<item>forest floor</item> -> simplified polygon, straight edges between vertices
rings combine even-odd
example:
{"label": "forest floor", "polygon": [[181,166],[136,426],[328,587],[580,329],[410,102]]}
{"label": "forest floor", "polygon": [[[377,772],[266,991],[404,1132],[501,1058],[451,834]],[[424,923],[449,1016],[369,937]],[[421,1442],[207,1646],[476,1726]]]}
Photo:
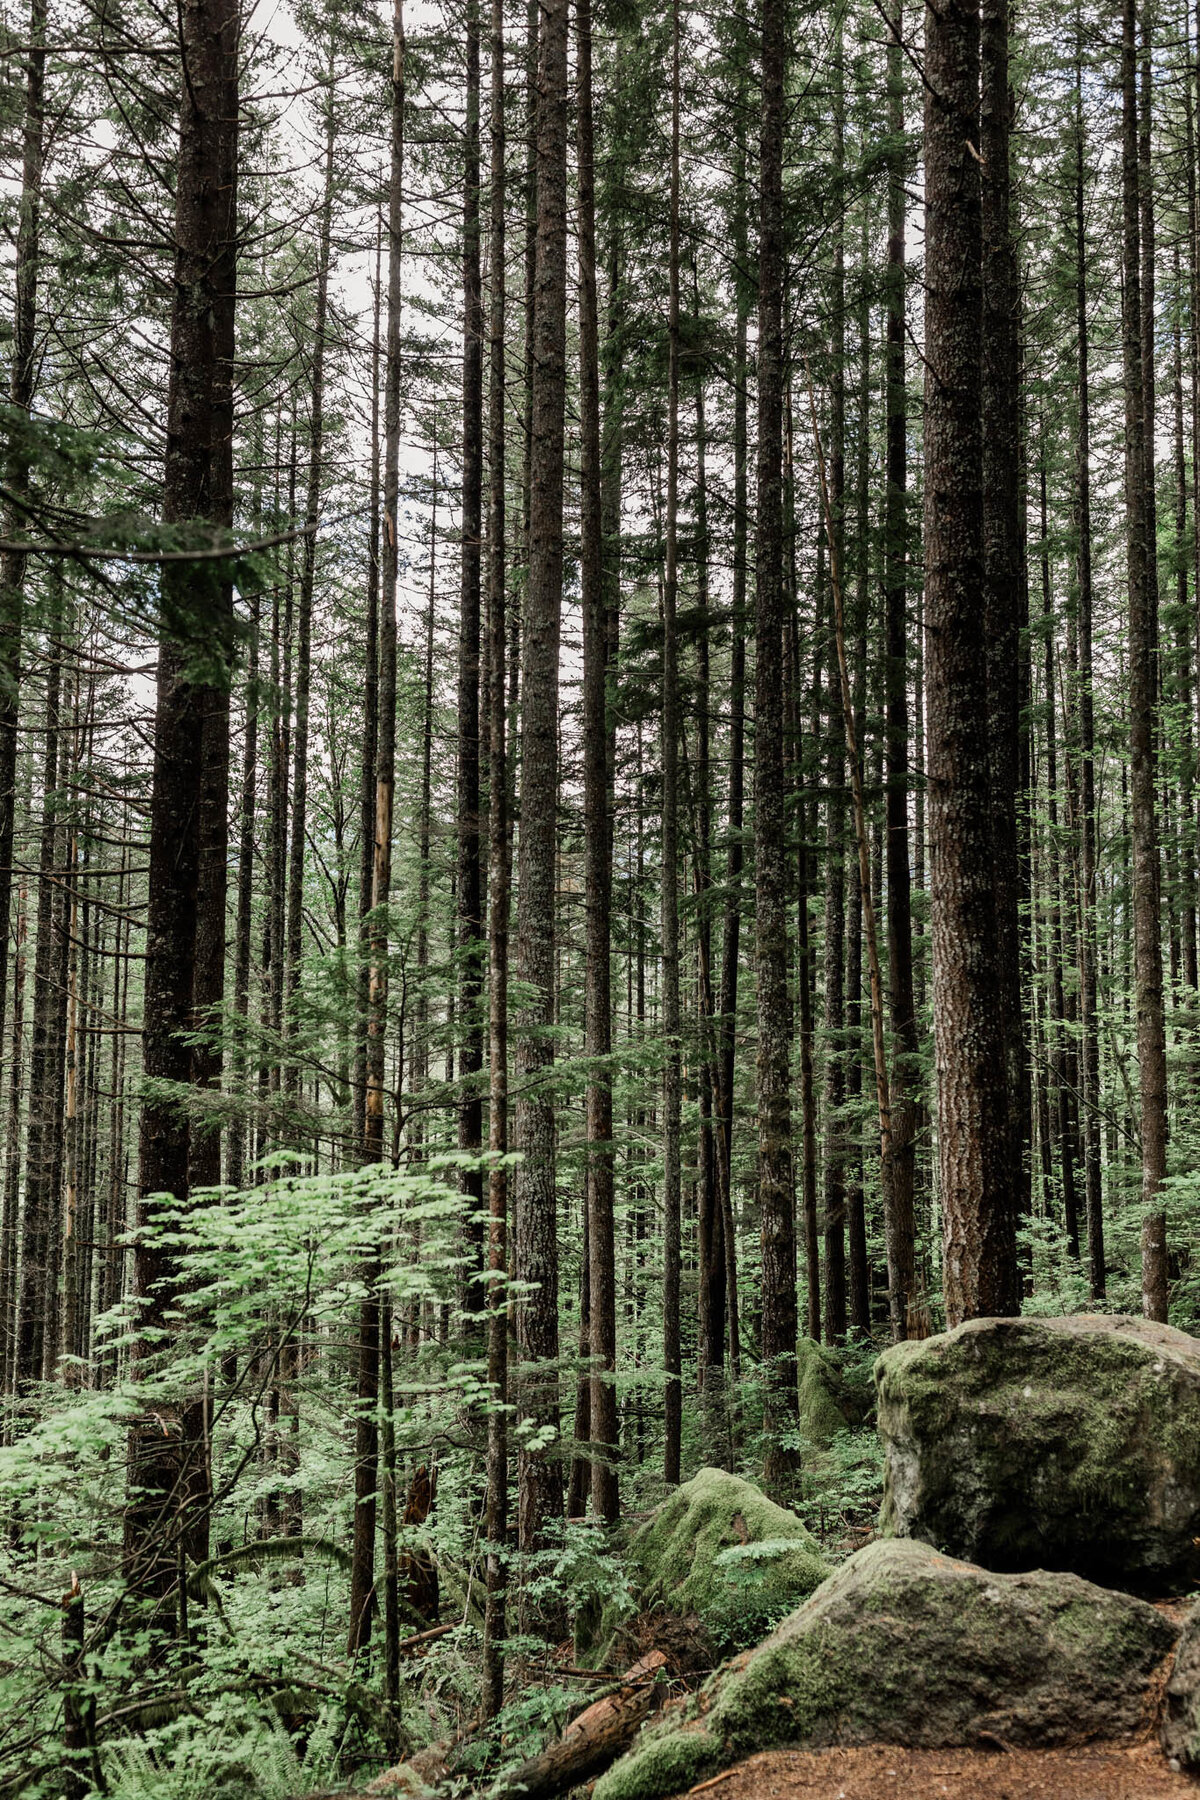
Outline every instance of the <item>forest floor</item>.
{"label": "forest floor", "polygon": [[689,1792],[710,1800],[1198,1800],[1200,1785],[1184,1774],[1171,1772],[1155,1741],[1148,1738],[1133,1745],[1093,1745],[1076,1749],[987,1751],[966,1749],[919,1751],[880,1746],[812,1751],[788,1750],[759,1753]]}

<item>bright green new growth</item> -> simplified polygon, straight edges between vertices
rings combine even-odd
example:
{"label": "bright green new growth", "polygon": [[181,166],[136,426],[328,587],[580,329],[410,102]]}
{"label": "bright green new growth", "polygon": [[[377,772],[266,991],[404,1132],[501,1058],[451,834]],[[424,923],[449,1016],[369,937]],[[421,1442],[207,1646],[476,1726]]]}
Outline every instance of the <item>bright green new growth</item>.
{"label": "bright green new growth", "polygon": [[815,1540],[797,1517],[774,1503],[752,1484],[719,1469],[706,1468],[674,1492],[632,1541],[630,1557],[642,1607],[665,1606],[682,1617],[696,1613],[719,1648],[740,1647],[754,1642],[819,1586],[829,1572]]}

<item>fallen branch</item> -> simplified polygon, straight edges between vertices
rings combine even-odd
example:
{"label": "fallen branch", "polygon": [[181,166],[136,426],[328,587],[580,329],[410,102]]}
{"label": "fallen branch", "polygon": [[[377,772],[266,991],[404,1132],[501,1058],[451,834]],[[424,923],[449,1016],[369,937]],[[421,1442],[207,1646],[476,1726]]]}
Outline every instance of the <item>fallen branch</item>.
{"label": "fallen branch", "polygon": [[600,1774],[625,1750],[660,1699],[665,1687],[658,1677],[668,1660],[661,1651],[654,1651],[633,1666],[619,1690],[593,1704],[569,1724],[562,1737],[525,1762],[505,1773],[490,1791],[489,1800],[549,1800]]}

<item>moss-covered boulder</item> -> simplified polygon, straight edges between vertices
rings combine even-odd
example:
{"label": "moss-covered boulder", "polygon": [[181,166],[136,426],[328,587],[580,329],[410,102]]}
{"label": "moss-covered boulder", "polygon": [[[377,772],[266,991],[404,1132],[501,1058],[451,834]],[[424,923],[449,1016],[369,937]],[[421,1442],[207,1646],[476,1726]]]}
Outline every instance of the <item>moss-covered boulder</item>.
{"label": "moss-covered boulder", "polygon": [[881,1530],[921,1538],[948,1552],[1003,1571],[1049,1565],[1145,1593],[1171,1592],[1200,1581],[1200,1342],[1167,1326],[1122,1316],[975,1320],[948,1334],[891,1348],[877,1362],[878,1424],[887,1459]]}
{"label": "moss-covered boulder", "polygon": [[755,1486],[720,1469],[706,1468],[672,1494],[634,1537],[629,1551],[637,1597],[643,1609],[661,1605],[682,1616],[696,1615],[719,1651],[753,1643],[818,1587],[829,1572],[815,1541],[798,1517],[772,1502]]}
{"label": "moss-covered boulder", "polygon": [[869,1366],[824,1348],[811,1339],[801,1339],[798,1352],[798,1385],[801,1426],[810,1442],[820,1448],[827,1448],[839,1432],[861,1428],[872,1414],[874,1395],[869,1378]]}
{"label": "moss-covered boulder", "polygon": [[1093,1586],[1075,1575],[1042,1572],[1000,1575],[948,1558],[913,1540],[881,1540],[858,1552],[760,1646],[717,1671],[684,1713],[645,1730],[630,1752],[599,1782],[593,1800],[658,1800],[758,1751],[786,1744],[812,1745],[884,1743],[930,1748],[979,1743],[1039,1746],[1135,1732],[1145,1724],[1160,1669],[1179,1629],[1144,1600]]}
{"label": "moss-covered boulder", "polygon": [[1164,1752],[1189,1770],[1200,1771],[1200,1606],[1195,1606],[1185,1621],[1166,1691],[1161,1733]]}

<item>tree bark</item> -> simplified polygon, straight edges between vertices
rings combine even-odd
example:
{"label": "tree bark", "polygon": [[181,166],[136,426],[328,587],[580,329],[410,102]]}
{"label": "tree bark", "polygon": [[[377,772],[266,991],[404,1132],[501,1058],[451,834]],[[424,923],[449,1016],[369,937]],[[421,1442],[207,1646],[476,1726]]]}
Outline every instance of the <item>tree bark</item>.
{"label": "tree bark", "polygon": [[[405,86],[405,44],[403,0],[394,0],[391,135],[387,233],[388,267],[384,401],[383,537],[379,611],[378,714],[372,875],[364,1162],[382,1161],[388,1007],[388,907],[390,898],[395,758],[399,472]],[[363,1272],[367,1292],[360,1309],[356,1369],[355,1488],[348,1650],[351,1655],[366,1647],[371,1625],[375,1545],[378,1456],[379,1306],[377,1266],[372,1261]]]}
{"label": "tree bark", "polygon": [[[9,396],[14,411],[28,417],[32,405],[36,375],[36,335],[44,145],[44,115],[46,0],[30,0],[28,57],[25,73],[25,105],[22,135],[22,169],[14,275],[15,296]],[[13,866],[19,709],[26,558],[20,550],[0,550],[0,1044],[3,1040],[8,988],[9,927]],[[30,523],[21,503],[29,498],[30,476],[28,451],[14,443],[7,454],[5,475],[9,498],[3,512],[6,537],[22,536]]]}
{"label": "tree bark", "polygon": [[1080,869],[1081,889],[1079,947],[1084,1174],[1089,1276],[1092,1298],[1103,1299],[1106,1283],[1101,1173],[1096,862],[1097,833],[1094,740],[1092,529],[1091,525],[1089,347],[1085,215],[1084,130],[1082,88],[1082,25],[1076,12],[1074,216],[1078,406],[1075,467],[1076,489],[1076,575],[1080,667],[1078,703],[1080,746]]}
{"label": "tree bark", "polygon": [[1141,1115],[1142,1199],[1145,1210],[1141,1236],[1143,1314],[1149,1319],[1167,1319],[1166,1217],[1159,1195],[1166,1173],[1167,1095],[1160,931],[1160,882],[1155,795],[1155,689],[1156,605],[1149,550],[1147,415],[1142,314],[1136,26],[1135,0],[1122,0],[1122,140],[1124,289],[1125,487],[1129,623],[1130,793],[1132,853],[1134,964]]}
{"label": "tree bark", "polygon": [[[558,1271],[555,1115],[548,1079],[554,1056],[555,926],[559,647],[563,577],[563,500],[566,278],[567,0],[547,0],[541,11],[536,134],[537,207],[532,329],[532,417],[528,575],[522,625],[521,790],[517,974],[533,995],[522,1016],[517,1055],[516,1133],[524,1158],[517,1178],[514,1275],[534,1286],[517,1306],[517,1335],[525,1371],[520,1411],[537,1425],[558,1432]],[[562,1471],[556,1455],[525,1451],[519,1457],[519,1540],[524,1552],[538,1547],[550,1520],[562,1514]]]}
{"label": "tree bark", "polygon": [[1021,883],[1018,846],[1020,627],[1022,588],[1017,267],[1010,220],[1010,139],[1012,100],[1009,78],[1009,0],[983,0],[981,11],[981,113],[980,122],[983,316],[982,327],[984,626],[987,651],[988,741],[992,855],[1008,1128],[1008,1158],[993,1174],[992,1208],[1002,1207],[1015,1223],[1027,1209],[1025,1163],[1029,1137],[1029,1083],[1024,1037],[1019,903]]}
{"label": "tree bark", "polygon": [[[483,439],[483,348],[484,326],[480,262],[480,42],[479,0],[466,0],[466,111],[464,144],[463,297],[461,580],[457,689],[458,743],[457,788],[457,941],[460,1026],[458,1148],[465,1155],[478,1158],[482,1144],[482,1097],[478,1087],[483,1057],[482,994],[484,943],[480,810],[480,690]],[[478,1311],[483,1257],[483,1175],[478,1168],[459,1172],[464,1209],[462,1232],[466,1265],[461,1274],[461,1303],[468,1314]],[[480,1333],[474,1327],[467,1332],[468,1341],[476,1341]]]}
{"label": "tree bark", "polygon": [[591,0],[576,0],[580,407],[580,569],[584,635],[583,733],[586,938],[585,1049],[589,1070],[586,1098],[587,1173],[586,1204],[590,1266],[590,1380],[591,1498],[596,1515],[611,1525],[620,1517],[616,1460],[619,1436],[615,1386],[616,1350],[616,1280],[612,1087],[607,1061],[611,1054],[611,900],[612,866],[610,719],[609,585],[605,573],[595,215]]}
{"label": "tree bark", "polygon": [[353,1144],[364,1144],[367,1079],[367,1049],[370,985],[370,934],[366,922],[371,911],[374,867],[374,828],[378,714],[381,477],[379,431],[380,328],[382,305],[382,250],[383,220],[380,210],[376,228],[371,375],[371,435],[364,660],[363,737],[360,777],[359,955],[357,1025],[353,1107]]}
{"label": "tree bark", "polygon": [[[846,1332],[846,1158],[844,1108],[846,1094],[845,977],[846,880],[845,875],[845,726],[841,686],[836,680],[829,683],[825,868],[825,1091],[824,1226],[825,1338],[830,1345],[844,1342]],[[840,583],[845,532],[845,295],[844,238],[840,199],[844,191],[844,16],[840,13],[835,28],[832,77],[833,179],[839,198],[839,221],[834,231],[831,306],[829,497],[833,536],[829,546],[831,577]]]}
{"label": "tree bark", "polygon": [[982,304],[978,94],[980,82],[979,17],[967,0],[947,0],[945,7],[927,9],[925,45],[926,281],[925,607],[927,656],[929,821],[940,1181],[944,1242],[943,1273],[947,1322],[1015,1312],[1018,1301],[999,963],[991,863],[987,658],[983,621],[984,575],[981,328]]}
{"label": "tree bark", "polygon": [[[232,586],[228,563],[168,563],[163,569],[150,829],[143,1042],[144,1073],[151,1086],[142,1101],[139,1137],[139,1201],[133,1284],[142,1330],[164,1327],[177,1273],[169,1252],[144,1230],[155,1219],[154,1195],[188,1198],[191,1136],[187,1113],[164,1084],[191,1085],[196,1075],[186,1035],[194,1023],[193,1005],[214,991],[224,956],[224,908],[199,908],[203,848],[212,853],[220,825],[213,814],[221,767],[228,768],[227,701],[232,642]],[[236,272],[239,12],[237,0],[187,0],[180,11],[180,48],[184,60],[175,213],[175,267],[162,519],[209,543],[225,538],[232,521],[233,370]],[[187,1537],[202,1554],[207,1530],[207,1404],[189,1397],[166,1432],[157,1415],[131,1426],[124,1542],[126,1579],[134,1591],[159,1600],[176,1586],[178,1537]],[[147,1338],[134,1346],[134,1366],[147,1353]]]}
{"label": "tree bark", "polygon": [[[725,1253],[730,1386],[735,1394],[740,1378],[740,1331],[737,1277],[737,1243],[732,1201],[733,1096],[742,899],[744,796],[746,600],[748,520],[748,284],[738,282],[736,297],[733,415],[733,513],[730,678],[729,767],[727,802],[728,845],[725,868],[726,905],[723,919],[719,1003],[717,1101],[717,1171]],[[746,77],[744,68],[739,70],[735,124],[734,201],[732,231],[737,266],[747,266],[748,246],[747,212]],[[739,4],[738,21],[745,23],[744,5]]]}
{"label": "tree bark", "polygon": [[487,629],[488,635],[489,795],[488,827],[489,1081],[488,1276],[487,1370],[490,1399],[486,1456],[486,1589],[483,1646],[482,1711],[486,1719],[494,1718],[503,1706],[507,1579],[505,1553],[508,1524],[508,1304],[504,1286],[507,1264],[507,1170],[503,1161],[508,1149],[508,952],[510,867],[506,711],[505,266],[506,216],[504,81],[504,0],[492,0],[490,32],[491,63],[489,300]]}
{"label": "tree bark", "polygon": [[681,1104],[682,1082],[678,899],[678,652],[676,631],[679,419],[680,20],[678,0],[672,0],[671,160],[669,245],[667,478],[663,596],[663,678],[661,716],[662,817],[661,922],[662,964],[662,1025],[664,1044],[663,1127],[664,1185],[663,1268],[664,1442],[664,1480],[671,1486],[680,1481],[682,1406],[680,1323],[681,1215]]}
{"label": "tree bark", "polygon": [[51,1259],[58,1199],[54,1181],[62,1102],[61,1070],[56,1052],[57,978],[63,929],[60,882],[55,878],[63,809],[59,781],[62,644],[52,635],[46,642],[45,740],[34,965],[25,1192],[21,1228],[20,1282],[16,1323],[15,1391],[19,1396],[43,1377],[52,1288],[57,1284],[57,1269]]}
{"label": "tree bark", "polygon": [[765,1382],[766,1482],[774,1489],[786,1488],[796,1459],[783,1440],[797,1422],[796,1361],[796,1259],[790,1129],[790,1010],[787,991],[786,882],[783,803],[782,613],[783,609],[782,474],[783,351],[782,308],[784,251],[782,183],[787,12],[782,0],[761,0],[762,103],[760,125],[757,510],[756,535],[755,784],[756,937],[759,1041],[757,1063],[758,1185],[762,1240],[762,1355]]}
{"label": "tree bark", "polygon": [[890,1023],[894,1040],[891,1098],[893,1168],[891,1209],[884,1222],[888,1275],[889,1318],[893,1342],[909,1336],[916,1284],[914,1200],[915,1146],[920,1087],[919,1049],[914,1000],[909,832],[909,753],[907,583],[907,409],[905,358],[906,302],[905,232],[907,159],[904,151],[903,10],[898,3],[888,36],[887,67],[889,131],[895,145],[889,164],[885,379],[886,478],[884,544],[887,919]]}

